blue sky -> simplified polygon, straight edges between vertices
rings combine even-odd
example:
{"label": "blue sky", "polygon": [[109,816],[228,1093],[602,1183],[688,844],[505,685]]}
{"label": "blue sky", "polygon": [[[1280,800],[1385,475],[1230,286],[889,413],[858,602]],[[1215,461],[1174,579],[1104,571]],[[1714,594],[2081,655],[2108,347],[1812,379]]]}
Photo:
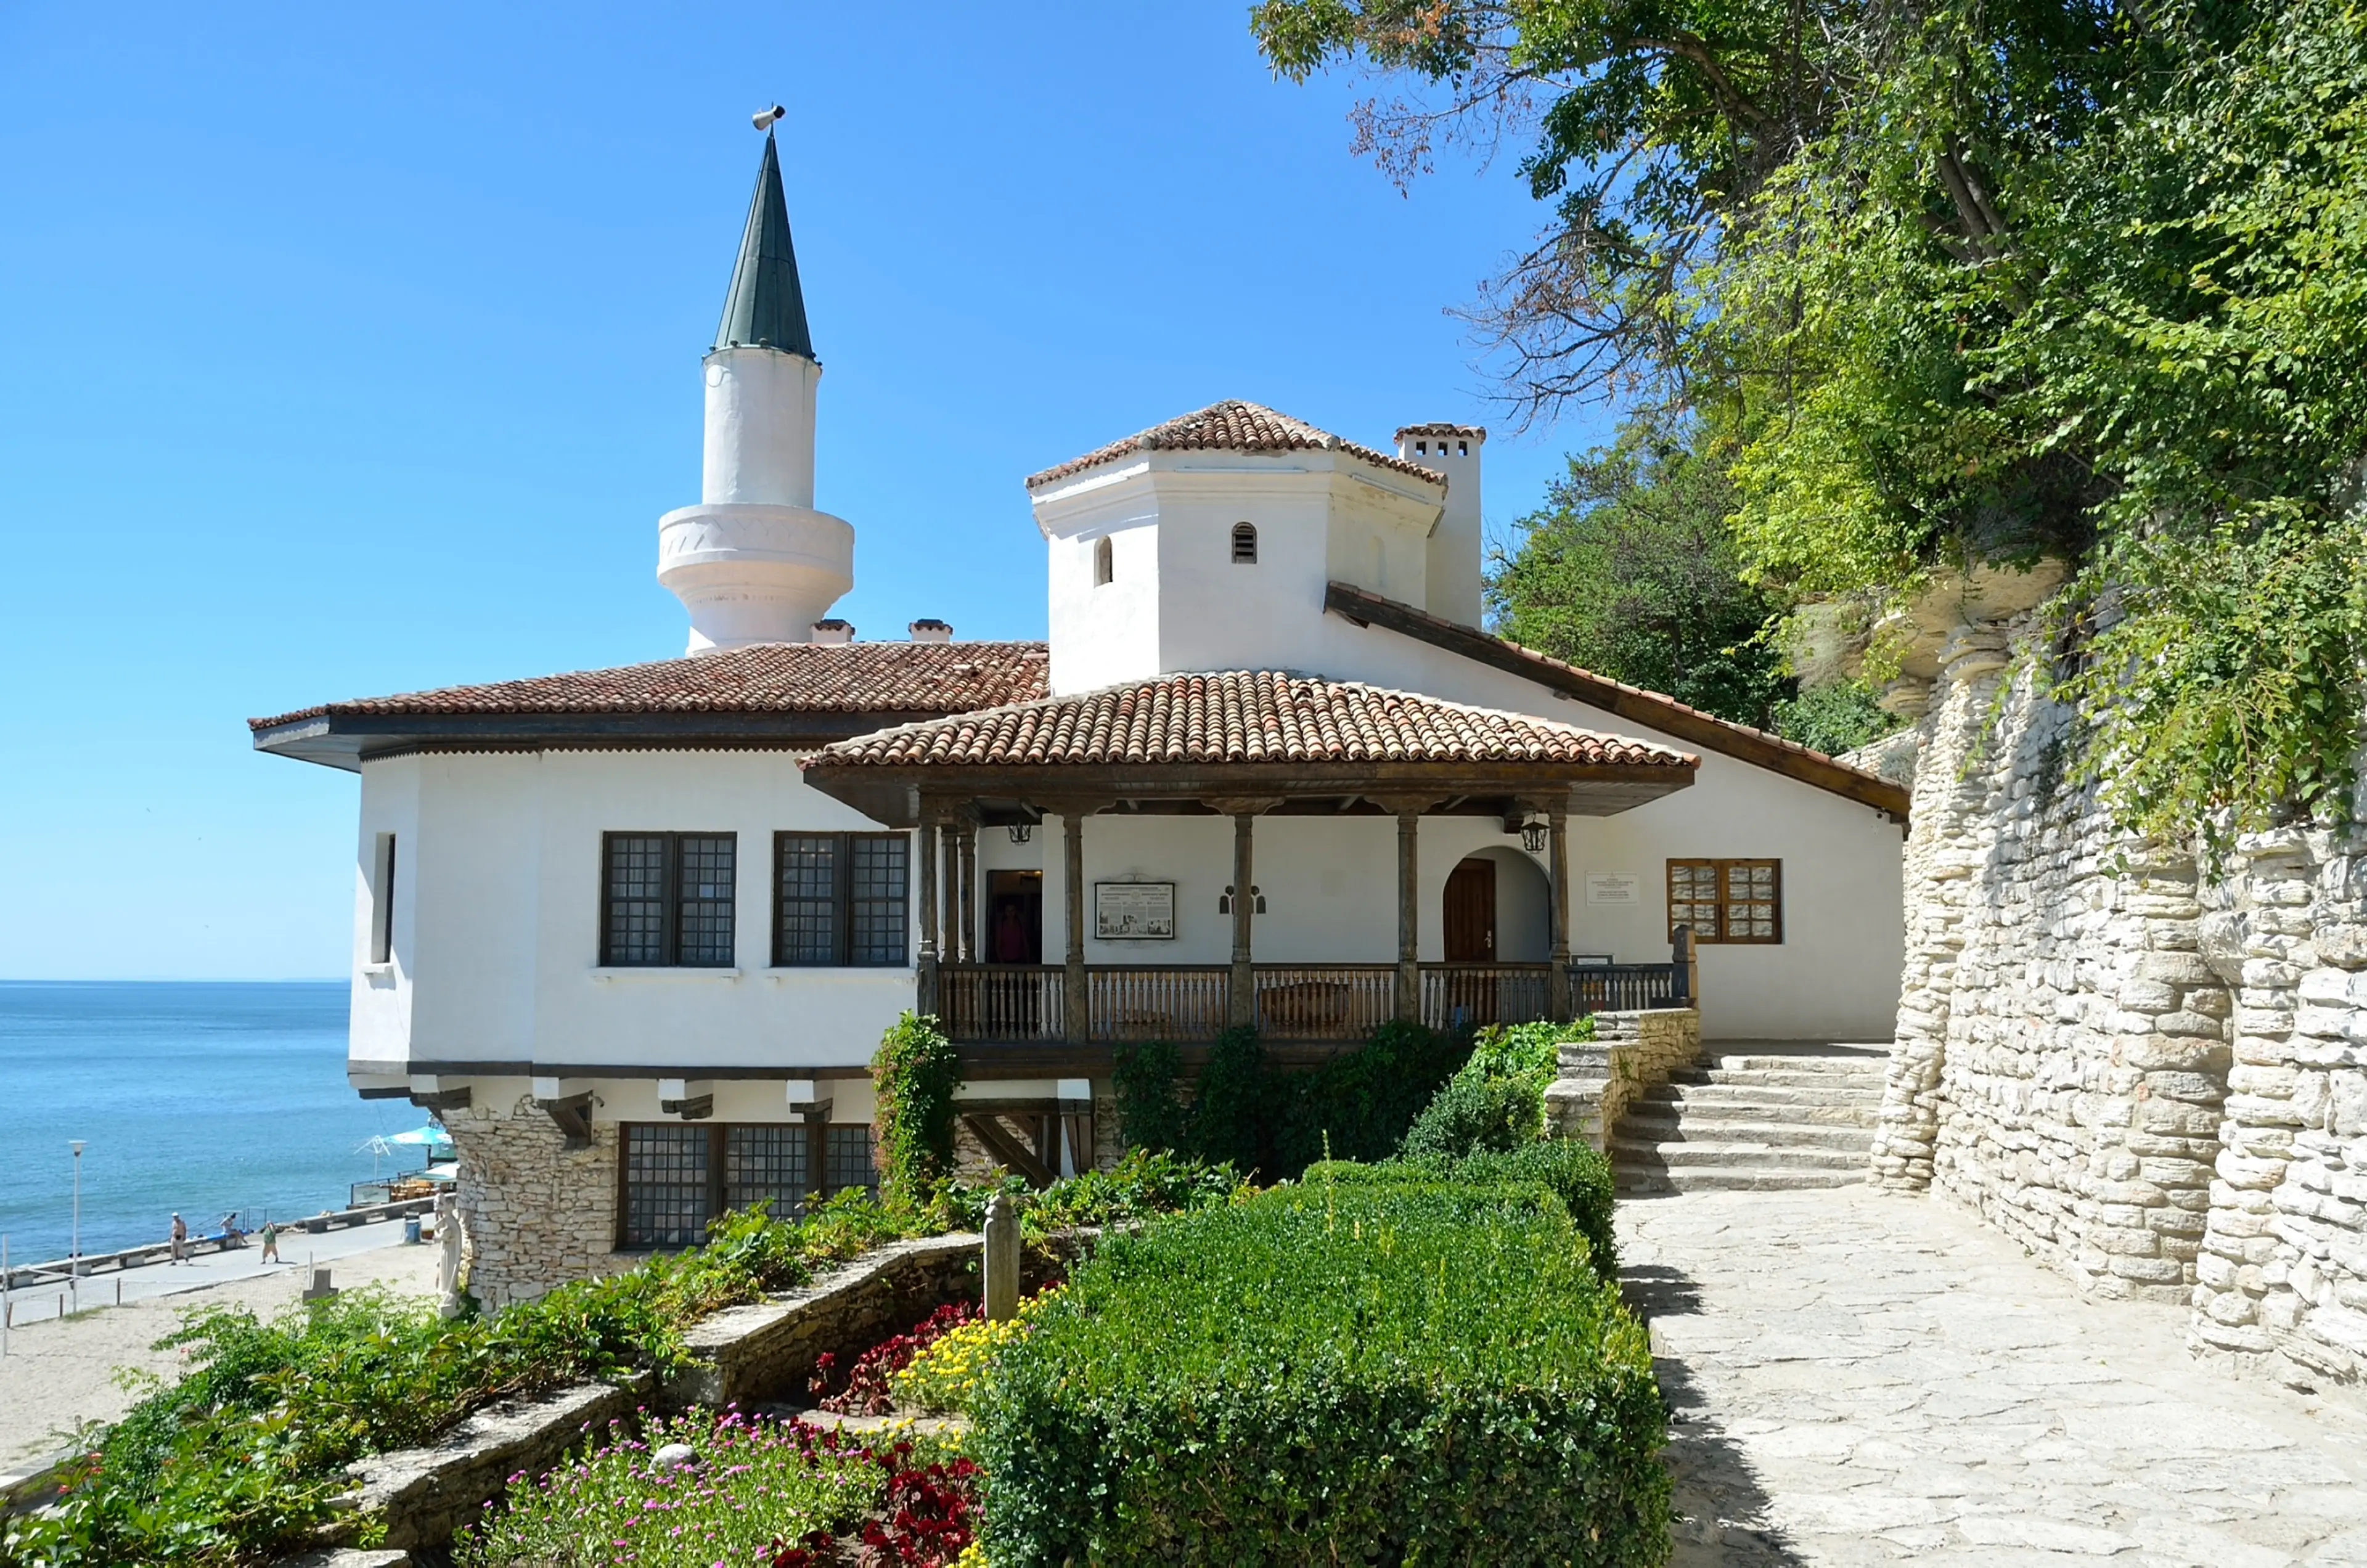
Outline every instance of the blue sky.
{"label": "blue sky", "polygon": [[[818,502],[857,527],[857,587],[838,609],[871,637],[937,615],[968,637],[1041,637],[1045,586],[1023,475],[1219,397],[1252,398],[1376,446],[1410,420],[1501,422],[1462,324],[1446,315],[1538,222],[1506,159],[1485,172],[1448,160],[1407,199],[1347,152],[1355,80],[1277,83],[1256,57],[1241,5],[351,6],[15,4],[0,17],[0,977],[283,977],[341,974],[348,944],[355,780],[249,750],[243,719],[317,701],[676,655],[686,622],[653,579],[656,517],[697,497],[700,353],[713,333],[760,149],[748,112],[782,101],[784,171],[823,380]],[[1563,451],[1603,436],[1592,419],[1489,445],[1486,512],[1498,532],[1536,503]]]}

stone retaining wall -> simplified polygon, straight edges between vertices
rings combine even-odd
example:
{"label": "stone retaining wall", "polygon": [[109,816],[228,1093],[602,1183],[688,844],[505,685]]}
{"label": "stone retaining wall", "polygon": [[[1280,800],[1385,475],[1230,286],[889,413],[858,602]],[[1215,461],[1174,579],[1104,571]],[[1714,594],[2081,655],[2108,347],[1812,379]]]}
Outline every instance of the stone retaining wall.
{"label": "stone retaining wall", "polygon": [[[805,1289],[715,1314],[694,1326],[685,1337],[697,1365],[661,1386],[646,1374],[622,1387],[588,1382],[480,1410],[433,1446],[373,1457],[355,1464],[354,1517],[383,1519],[386,1547],[401,1551],[442,1546],[518,1472],[549,1469],[595,1427],[651,1404],[665,1409],[800,1395],[820,1353],[858,1351],[945,1303],[978,1293],[980,1236],[957,1234],[893,1244],[824,1274]],[[1042,1283],[1042,1258],[1031,1258],[1036,1284]],[[1081,1246],[1092,1233],[1080,1233],[1064,1245]]]}
{"label": "stone retaining wall", "polygon": [[1596,1038],[1592,1041],[1564,1043],[1559,1049],[1558,1077],[1546,1091],[1546,1117],[1550,1135],[1587,1142],[1601,1151],[1627,1107],[1647,1089],[1697,1063],[1701,1050],[1700,1012],[1693,1008],[1595,1013]]}
{"label": "stone retaining wall", "polygon": [[1906,869],[1908,925],[1900,1010],[1871,1170],[1879,1186],[1939,1189],[2063,1269],[2087,1294],[2190,1303],[2194,1344],[2299,1382],[2356,1384],[2367,1359],[2367,881],[2356,842],[2305,831],[2246,840],[2226,863],[2206,870],[2184,851],[2150,846],[2116,832],[2094,795],[2065,780],[2075,716],[2044,696],[2029,673],[2044,627],[2026,617],[1955,626],[1921,720]]}

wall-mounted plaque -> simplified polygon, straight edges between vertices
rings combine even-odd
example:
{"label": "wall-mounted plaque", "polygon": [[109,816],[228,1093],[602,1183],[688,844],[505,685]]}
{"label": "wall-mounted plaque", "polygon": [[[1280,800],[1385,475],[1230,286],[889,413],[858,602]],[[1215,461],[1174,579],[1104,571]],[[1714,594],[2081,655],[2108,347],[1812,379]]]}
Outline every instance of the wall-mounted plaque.
{"label": "wall-mounted plaque", "polygon": [[1585,877],[1585,898],[1588,905],[1630,906],[1641,903],[1641,880],[1638,875],[1630,874],[1588,872]]}
{"label": "wall-mounted plaque", "polygon": [[1172,940],[1174,936],[1174,885],[1170,882],[1097,882],[1094,886],[1094,935],[1102,941]]}

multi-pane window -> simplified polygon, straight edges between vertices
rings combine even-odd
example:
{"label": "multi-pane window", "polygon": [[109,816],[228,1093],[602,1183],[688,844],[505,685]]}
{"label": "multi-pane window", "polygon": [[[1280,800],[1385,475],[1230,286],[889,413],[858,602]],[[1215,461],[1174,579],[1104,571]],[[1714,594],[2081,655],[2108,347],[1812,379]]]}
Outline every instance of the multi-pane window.
{"label": "multi-pane window", "polygon": [[734,962],[734,899],[736,882],[736,838],[730,834],[612,832],[604,837],[602,964],[609,966],[668,966],[730,967]]}
{"label": "multi-pane window", "polygon": [[853,1188],[878,1194],[872,1131],[866,1124],[813,1127],[801,1122],[742,1124],[660,1122],[626,1124],[622,1129],[621,1198],[618,1245],[628,1250],[699,1246],[714,1216],[767,1201],[775,1216],[794,1217],[815,1190],[826,1195]]}
{"label": "multi-pane window", "polygon": [[829,1190],[833,1192],[858,1187],[877,1197],[878,1178],[874,1156],[873,1129],[866,1125],[832,1125],[828,1128],[826,1169]]}
{"label": "multi-pane window", "polygon": [[774,964],[777,966],[828,965],[900,966],[907,962],[909,840],[903,834],[782,832],[776,839],[776,884]]}
{"label": "multi-pane window", "polygon": [[1677,926],[1691,926],[1697,942],[1707,943],[1780,943],[1782,940],[1780,860],[1695,859],[1668,861],[1668,908],[1671,938]]}
{"label": "multi-pane window", "polygon": [[627,1126],[623,1136],[624,1245],[634,1247],[690,1247],[704,1242],[706,1225],[712,1213],[710,1130],[697,1125],[656,1124]]}

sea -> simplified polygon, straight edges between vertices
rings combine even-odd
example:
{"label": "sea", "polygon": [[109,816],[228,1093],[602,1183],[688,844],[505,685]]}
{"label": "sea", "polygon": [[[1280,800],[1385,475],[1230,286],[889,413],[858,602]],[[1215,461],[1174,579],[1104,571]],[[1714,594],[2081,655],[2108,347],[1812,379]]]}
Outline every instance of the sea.
{"label": "sea", "polygon": [[231,1210],[248,1226],[345,1205],[351,1183],[423,1164],[419,1149],[373,1156],[370,1140],[424,1125],[425,1115],[404,1100],[361,1100],[345,1080],[348,983],[0,982],[0,1229],[17,1263],[64,1258],[73,1243],[76,1161],[71,1145],[80,1140],[80,1240],[85,1254],[164,1239],[177,1210],[196,1233],[210,1233]]}

